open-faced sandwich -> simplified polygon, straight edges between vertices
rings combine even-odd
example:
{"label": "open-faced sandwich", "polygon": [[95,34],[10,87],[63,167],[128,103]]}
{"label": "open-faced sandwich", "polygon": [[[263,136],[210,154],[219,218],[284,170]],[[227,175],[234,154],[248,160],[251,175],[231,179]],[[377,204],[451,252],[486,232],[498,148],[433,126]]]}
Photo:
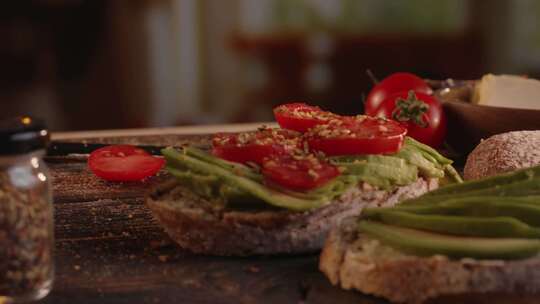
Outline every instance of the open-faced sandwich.
{"label": "open-faced sandwich", "polygon": [[261,128],[255,131],[235,134],[216,134],[213,138],[211,150],[202,150],[192,147],[163,149],[171,179],[156,188],[147,200],[147,204],[166,231],[180,246],[196,253],[219,255],[279,254],[312,252],[320,249],[330,229],[345,217],[358,214],[365,207],[392,206],[405,199],[413,198],[436,188],[443,183],[461,182],[460,178],[451,165],[451,160],[440,155],[437,151],[406,136],[406,128],[393,120],[364,116],[344,117],[304,104],[288,104],[276,108],[274,113],[281,128]]}
{"label": "open-faced sandwich", "polygon": [[532,294],[540,292],[540,165],[518,171],[439,188],[418,198],[406,201],[393,208],[364,209],[361,216],[344,219],[339,227],[332,231],[321,254],[320,267],[334,285],[338,285],[345,289],[356,289],[364,293],[387,298],[393,302],[420,303],[428,299],[445,295],[468,294]]}

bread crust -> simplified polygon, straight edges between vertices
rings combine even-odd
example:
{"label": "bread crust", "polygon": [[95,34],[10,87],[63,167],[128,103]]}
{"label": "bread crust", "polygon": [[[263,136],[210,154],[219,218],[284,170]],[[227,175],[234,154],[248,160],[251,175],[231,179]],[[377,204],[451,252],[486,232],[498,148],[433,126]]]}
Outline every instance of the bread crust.
{"label": "bread crust", "polygon": [[464,177],[466,180],[482,178],[533,166],[540,164],[540,151],[538,148],[540,145],[540,131],[515,131],[495,135],[481,142],[468,156],[464,170]]}
{"label": "bread crust", "polygon": [[401,200],[418,196],[437,187],[437,181],[420,179],[414,183],[404,187],[400,187],[391,192],[356,188],[346,193],[339,199],[323,207],[307,212],[294,212],[286,210],[242,211],[229,210],[218,206],[197,196],[172,179],[160,185],[148,196],[146,202],[155,217],[171,238],[182,247],[195,253],[213,255],[234,256],[292,254],[315,252],[320,250],[330,229],[345,217],[359,214],[362,208],[369,206],[392,206]]}
{"label": "bread crust", "polygon": [[356,233],[356,219],[345,219],[340,227],[332,230],[322,252],[319,266],[321,271],[326,274],[332,284],[340,286],[345,289],[355,289],[364,293],[386,298],[393,302],[404,303],[421,303],[434,297],[462,294],[535,294],[540,292],[540,258],[532,258],[514,261],[461,259],[462,260],[451,260],[443,256],[419,257],[396,252],[389,256],[374,253],[365,249],[367,242],[376,242],[378,241],[363,238]]}

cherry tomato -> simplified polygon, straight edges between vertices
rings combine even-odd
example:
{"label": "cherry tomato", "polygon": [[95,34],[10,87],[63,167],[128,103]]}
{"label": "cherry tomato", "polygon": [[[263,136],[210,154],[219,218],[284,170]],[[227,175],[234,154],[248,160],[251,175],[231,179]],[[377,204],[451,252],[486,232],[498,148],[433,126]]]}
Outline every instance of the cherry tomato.
{"label": "cherry tomato", "polygon": [[375,118],[367,116],[357,116],[355,117],[345,117],[341,120],[334,120],[325,125],[319,125],[311,129],[306,135],[306,139],[308,143],[310,150],[322,152],[329,156],[340,155],[371,154],[377,154],[396,153],[401,147],[407,130],[397,122],[382,118]]}
{"label": "cherry tomato", "polygon": [[376,112],[374,116],[390,118],[402,123],[408,130],[407,135],[423,143],[436,148],[440,147],[444,140],[447,130],[447,126],[446,117],[441,104],[433,96],[411,91],[409,92],[402,92],[396,93],[386,98]]}
{"label": "cherry tomato", "polygon": [[267,182],[276,184],[292,190],[310,190],[321,186],[340,175],[338,168],[324,161],[317,158],[312,154],[300,156],[290,155],[276,155],[266,159],[262,165],[262,174]]}
{"label": "cherry tomato", "polygon": [[111,181],[138,181],[155,174],[163,167],[165,160],[161,158],[155,157],[143,150],[130,145],[111,145],[96,150],[91,153],[88,159],[88,165],[91,171],[100,178]]}
{"label": "cherry tomato", "polygon": [[288,130],[273,128],[262,128],[255,132],[250,132],[230,134],[216,134],[213,139],[213,146],[212,153],[216,156],[230,161],[242,163],[251,162],[262,164],[264,158],[268,157],[275,154],[281,154],[301,147],[300,138],[300,134],[296,132]]}
{"label": "cherry tomato", "polygon": [[374,86],[365,100],[364,109],[365,115],[374,116],[378,108],[385,99],[392,94],[403,91],[408,91],[413,90],[413,91],[425,94],[431,94],[432,90],[424,80],[413,74],[409,73],[399,72],[390,75]]}
{"label": "cherry tomato", "polygon": [[274,110],[275,119],[282,128],[293,130],[304,133],[309,129],[317,125],[327,123],[330,119],[339,118],[339,115],[324,111],[318,107],[308,105],[304,103],[291,103],[278,106]]}

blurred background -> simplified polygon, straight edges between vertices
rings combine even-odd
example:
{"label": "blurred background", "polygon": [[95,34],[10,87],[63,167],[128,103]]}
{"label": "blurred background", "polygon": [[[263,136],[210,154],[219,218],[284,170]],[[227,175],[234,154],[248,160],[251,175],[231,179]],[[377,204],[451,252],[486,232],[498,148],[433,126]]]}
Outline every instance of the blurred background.
{"label": "blurred background", "polygon": [[356,114],[362,112],[362,100],[373,84],[365,72],[369,68],[379,79],[395,71],[409,71],[427,78],[475,79],[486,73],[514,73],[540,77],[540,0],[333,0],[37,0],[33,1],[19,0],[0,3],[0,118],[23,114],[45,117],[52,130],[69,130],[147,127],[236,122],[268,121],[272,119],[271,107],[287,101],[304,101],[344,114]]}

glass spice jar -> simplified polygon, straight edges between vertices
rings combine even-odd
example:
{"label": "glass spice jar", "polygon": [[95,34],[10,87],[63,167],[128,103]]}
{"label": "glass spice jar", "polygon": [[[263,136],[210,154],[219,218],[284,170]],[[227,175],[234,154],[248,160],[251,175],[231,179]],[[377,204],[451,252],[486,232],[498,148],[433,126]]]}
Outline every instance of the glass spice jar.
{"label": "glass spice jar", "polygon": [[53,250],[54,246],[53,228],[53,211],[50,178],[48,170],[42,158],[45,153],[45,149],[49,136],[43,122],[29,117],[19,117],[0,122],[0,303],[15,303],[31,301],[45,297],[51,291],[54,274]]}

